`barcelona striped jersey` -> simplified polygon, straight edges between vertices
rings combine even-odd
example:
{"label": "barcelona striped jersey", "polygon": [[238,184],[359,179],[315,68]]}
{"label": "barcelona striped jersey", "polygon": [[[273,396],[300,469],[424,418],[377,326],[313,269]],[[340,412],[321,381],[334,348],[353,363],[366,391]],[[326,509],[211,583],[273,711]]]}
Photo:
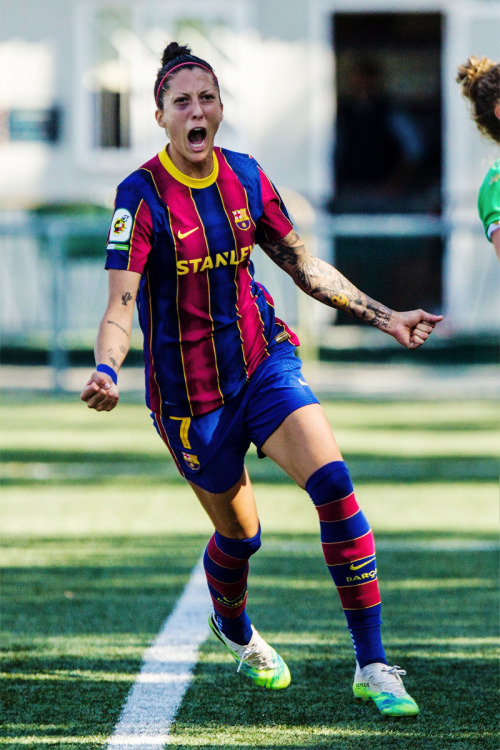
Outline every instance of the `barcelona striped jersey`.
{"label": "barcelona striped jersey", "polygon": [[236,395],[274,346],[285,337],[298,346],[298,339],[275,314],[273,300],[265,288],[255,281],[251,254],[257,242],[279,240],[292,230],[292,224],[277,190],[256,161],[250,156],[215,147],[211,176],[196,180],[181,173],[171,161],[165,149],[118,185],[113,219],[108,237],[106,268],[128,270],[141,274],[137,301],[140,326],[143,331],[147,404],[154,413],[175,416],[193,416],[211,412]]}

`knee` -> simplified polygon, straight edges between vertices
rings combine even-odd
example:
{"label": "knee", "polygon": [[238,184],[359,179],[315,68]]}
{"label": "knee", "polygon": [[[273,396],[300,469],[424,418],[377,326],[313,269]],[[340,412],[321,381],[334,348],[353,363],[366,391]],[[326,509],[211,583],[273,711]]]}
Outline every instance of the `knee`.
{"label": "knee", "polygon": [[249,558],[258,551],[261,545],[261,530],[259,525],[257,533],[253,536],[245,539],[231,538],[224,536],[217,531],[214,534],[214,540],[218,547],[228,555],[244,560]]}
{"label": "knee", "polygon": [[228,520],[224,519],[223,520],[217,519],[215,525],[215,529],[217,534],[226,539],[238,541],[243,541],[257,537],[260,537],[260,526],[259,521],[254,522],[253,518],[250,522],[239,523],[241,522],[237,519],[232,518]]}
{"label": "knee", "polygon": [[309,478],[306,483],[305,488],[315,505],[320,505],[346,497],[353,492],[353,487],[349,472],[346,465],[343,461],[333,461],[316,470]]}

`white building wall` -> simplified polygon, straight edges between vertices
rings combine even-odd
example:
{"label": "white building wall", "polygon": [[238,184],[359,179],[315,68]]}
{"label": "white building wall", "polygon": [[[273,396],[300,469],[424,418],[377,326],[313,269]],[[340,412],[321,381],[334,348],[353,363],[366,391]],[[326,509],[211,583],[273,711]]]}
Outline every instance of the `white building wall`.
{"label": "white building wall", "polygon": [[[0,171],[0,208],[24,206],[47,200],[111,199],[117,182],[163,146],[163,135],[154,122],[154,104],[151,92],[163,44],[175,34],[176,21],[187,17],[214,18],[224,23],[215,27],[217,39],[212,48],[204,42],[202,33],[180,34],[180,41],[190,41],[196,53],[210,55],[221,81],[226,117],[219,135],[219,143],[254,154],[277,183],[298,191],[315,200],[329,192],[330,176],[321,187],[309,168],[319,135],[331,145],[332,96],[331,49],[326,38],[311,40],[311,3],[306,0],[168,0],[142,0],[133,3],[123,0],[1,0],[0,59],[2,70],[17,71],[0,82],[0,111],[26,107],[41,108],[59,104],[63,110],[61,141],[53,145],[0,140],[0,158],[5,168]],[[89,107],[88,79],[94,31],[92,24],[98,6],[115,7],[131,13],[133,33],[124,42],[133,53],[133,146],[129,151],[100,153],[91,147],[92,113]],[[321,105],[312,93],[320,90]]]}
{"label": "white building wall", "polygon": [[[464,201],[470,206],[487,165],[495,153],[495,147],[479,137],[455,82],[456,65],[472,53],[497,58],[500,23],[500,5],[494,0],[403,0],[388,2],[378,0],[146,0],[2,0],[0,7],[0,110],[4,115],[10,108],[63,106],[62,140],[54,145],[0,141],[0,157],[4,166],[0,173],[0,207],[26,204],[28,199],[80,197],[107,190],[163,144],[162,133],[156,126],[151,92],[162,44],[174,33],[176,19],[190,17],[222,19],[226,27],[217,26],[217,43],[201,52],[218,52],[227,119],[220,133],[220,141],[255,154],[277,182],[317,200],[328,196],[329,164],[323,149],[331,149],[334,63],[331,56],[330,17],[334,11],[442,11],[445,15],[446,33],[443,54],[443,75],[447,130],[445,189],[451,206]],[[122,41],[130,50],[134,65],[133,148],[127,153],[93,153],[89,143],[92,126],[86,84],[91,63],[89,56],[93,37],[92,18],[100,5],[131,12],[132,33]],[[203,38],[193,32],[189,37],[193,44]],[[155,38],[152,34],[153,19],[157,19]]]}
{"label": "white building wall", "polygon": [[73,25],[73,3],[62,0],[2,0],[0,11],[0,108],[5,117],[11,109],[47,108],[56,105],[63,106],[62,139],[57,145],[49,146],[43,143],[1,140],[0,145],[0,207],[16,207],[47,199],[59,199],[67,194],[67,187],[75,177],[72,171],[74,161],[71,151],[71,134],[74,127],[71,104],[71,91],[77,97],[81,85],[75,79]]}
{"label": "white building wall", "polygon": [[[442,70],[445,129],[444,216],[450,225],[445,280],[447,331],[492,331],[500,321],[497,293],[500,272],[491,247],[485,239],[476,212],[477,190],[497,150],[478,134],[455,82],[456,67],[471,54],[499,59],[500,5],[492,0],[201,0],[0,0],[0,114],[12,108],[62,106],[62,139],[56,144],[9,142],[0,134],[0,208],[21,208],[45,201],[92,200],[111,204],[117,182],[163,146],[163,135],[154,122],[153,82],[164,43],[175,37],[192,43],[195,52],[212,60],[221,81],[226,115],[218,143],[254,154],[280,188],[301,194],[318,206],[329,196],[334,109],[334,61],[331,54],[330,23],[332,12],[403,11],[442,12],[446,23]],[[96,38],[92,22],[99,7],[113,7],[131,18],[127,33],[118,40],[129,53],[132,79],[132,148],[128,151],[98,151],[91,144],[92,120],[88,89],[91,50]],[[189,17],[200,21],[189,33],[181,22]],[[328,248],[319,241],[314,250],[327,256]],[[326,315],[316,304],[316,323]],[[284,301],[294,294],[285,287]]]}

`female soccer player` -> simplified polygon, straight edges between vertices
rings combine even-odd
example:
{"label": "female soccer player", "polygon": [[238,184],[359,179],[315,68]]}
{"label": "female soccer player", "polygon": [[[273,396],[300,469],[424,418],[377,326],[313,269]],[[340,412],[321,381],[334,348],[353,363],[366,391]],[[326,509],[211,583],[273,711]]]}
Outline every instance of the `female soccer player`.
{"label": "female soccer player", "polygon": [[236,661],[240,671],[258,685],[272,689],[286,688],[291,678],[286,664],[255,630],[246,611],[248,560],[260,547],[260,527],[254,494],[243,460],[252,441],[261,455],[270,457],[309,494],[318,511],[325,559],[339,593],[355,648],[356,668],[353,690],[356,697],[373,700],[384,715],[415,715],[419,709],[402,684],[403,669],[388,664],[380,636],[380,601],[373,534],[356,501],[349,474],[322,408],[304,379],[295,349],[299,342],[293,332],[275,315],[273,301],[266,289],[255,280],[251,254],[257,243],[306,293],[325,304],[342,310],[389,334],[408,349],[422,346],[441,317],[421,311],[394,312],[358,290],[332,266],[310,255],[297,235],[274,185],[252,157],[213,146],[223,112],[218,82],[210,64],[173,42],[165,50],[155,86],[156,120],[169,138],[166,148],[119,184],[108,242],[109,301],[98,332],[95,351],[97,365],[80,396],[95,411],[112,410],[118,402],[117,373],[127,354],[135,300],[144,337],[146,398],[156,429],[168,447],[179,470],[192,487],[216,529],[205,551],[205,570],[214,608],[209,621],[214,633]]}
{"label": "female soccer player", "polygon": [[[497,143],[500,143],[500,64],[492,61],[485,57],[481,59],[471,56],[466,63],[458,67],[457,82],[461,84],[463,94],[471,101],[473,117],[480,131]],[[479,190],[478,203],[479,214],[484,226],[487,238],[491,241],[500,260],[500,201],[500,159],[497,159],[491,166]]]}

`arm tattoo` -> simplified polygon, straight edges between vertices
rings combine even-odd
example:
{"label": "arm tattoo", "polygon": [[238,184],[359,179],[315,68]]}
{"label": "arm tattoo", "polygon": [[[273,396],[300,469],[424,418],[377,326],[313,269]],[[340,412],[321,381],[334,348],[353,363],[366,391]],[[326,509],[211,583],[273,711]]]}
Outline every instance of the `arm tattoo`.
{"label": "arm tattoo", "polygon": [[393,312],[388,308],[367,297],[367,308],[374,313],[374,318],[368,323],[380,329],[387,328]]}
{"label": "arm tattoo", "polygon": [[107,323],[115,326],[120,330],[128,337],[129,335],[127,331],[120,325],[114,321],[110,320],[106,320]]}
{"label": "arm tattoo", "polygon": [[121,298],[122,302],[122,303],[125,307],[133,298],[131,294],[128,291],[124,293]]}
{"label": "arm tattoo", "polygon": [[114,369],[117,370],[119,365],[117,361],[113,355],[113,349],[109,348],[107,351],[108,356],[111,363]]}
{"label": "arm tattoo", "polygon": [[313,256],[308,252],[303,244],[298,244],[301,238],[293,231],[290,235],[278,241],[268,241],[261,243],[261,247],[272,260],[292,277],[297,286],[310,296],[331,307],[338,308],[370,325],[380,328],[387,328],[392,315],[392,311],[369,297],[358,289],[334,267],[326,262]]}

